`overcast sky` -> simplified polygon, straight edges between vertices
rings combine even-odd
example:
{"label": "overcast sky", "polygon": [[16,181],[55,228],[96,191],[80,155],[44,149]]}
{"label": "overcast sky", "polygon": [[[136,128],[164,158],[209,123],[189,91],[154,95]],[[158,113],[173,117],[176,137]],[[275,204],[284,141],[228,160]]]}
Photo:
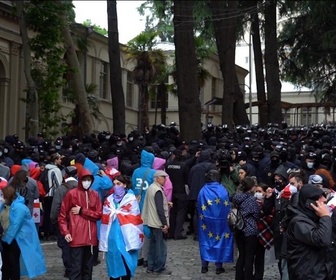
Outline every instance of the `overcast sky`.
{"label": "overcast sky", "polygon": [[[137,35],[144,30],[145,26],[145,18],[140,16],[137,9],[144,1],[117,1],[118,26],[119,32],[119,39],[120,43],[126,43]],[[83,23],[86,19],[90,19],[92,23],[98,25],[107,29],[107,5],[106,1],[72,1],[75,7],[76,17],[76,23]]]}

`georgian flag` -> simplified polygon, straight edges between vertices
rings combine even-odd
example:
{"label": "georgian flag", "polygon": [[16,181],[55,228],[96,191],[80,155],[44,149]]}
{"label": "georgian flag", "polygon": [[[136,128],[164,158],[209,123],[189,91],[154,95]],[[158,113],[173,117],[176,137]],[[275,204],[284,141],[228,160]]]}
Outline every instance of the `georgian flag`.
{"label": "georgian flag", "polygon": [[35,223],[40,223],[41,214],[40,203],[39,199],[34,199],[33,207],[32,218],[34,222]]}
{"label": "georgian flag", "polygon": [[100,231],[99,250],[104,252],[108,252],[108,238],[112,223],[117,219],[118,219],[126,248],[127,251],[140,249],[142,247],[144,238],[143,229],[143,224],[138,203],[132,191],[128,191],[128,193],[124,197],[117,207],[116,206],[113,200],[113,194],[106,198],[103,207],[103,213],[101,223]]}

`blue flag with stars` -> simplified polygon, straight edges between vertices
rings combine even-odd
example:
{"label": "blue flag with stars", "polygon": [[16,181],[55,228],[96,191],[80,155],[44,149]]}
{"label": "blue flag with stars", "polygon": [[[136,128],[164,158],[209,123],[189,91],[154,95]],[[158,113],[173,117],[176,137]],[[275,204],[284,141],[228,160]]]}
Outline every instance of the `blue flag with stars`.
{"label": "blue flag with stars", "polygon": [[206,183],[200,191],[197,202],[198,230],[200,253],[202,261],[217,262],[234,262],[233,241],[234,241],[233,236],[228,226],[227,218],[230,208],[229,196],[227,191],[219,182],[209,182],[211,183]]}

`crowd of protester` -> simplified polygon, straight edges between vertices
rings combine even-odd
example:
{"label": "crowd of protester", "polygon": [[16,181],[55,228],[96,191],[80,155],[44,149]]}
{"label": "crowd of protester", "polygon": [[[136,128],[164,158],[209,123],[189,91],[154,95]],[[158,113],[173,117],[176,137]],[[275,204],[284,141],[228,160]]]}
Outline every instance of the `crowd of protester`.
{"label": "crowd of protester", "polygon": [[[4,231],[2,239],[3,279],[18,279],[19,275],[35,276],[45,272],[43,254],[36,242],[21,244],[25,232],[20,224],[35,225],[36,237],[42,240],[56,240],[61,249],[65,272],[64,276],[73,279],[91,278],[93,267],[99,264],[98,251],[106,252],[107,273],[111,279],[130,279],[139,265],[146,267],[149,274],[168,275],[172,272],[166,268],[167,251],[166,239],[183,240],[190,234],[199,243],[201,260],[201,273],[207,273],[209,263],[215,262],[217,275],[225,272],[224,263],[233,262],[234,242],[239,252],[236,267],[236,280],[263,280],[265,252],[273,247],[282,279],[308,279],[314,275],[314,279],[335,279],[333,255],[333,231],[333,195],[336,188],[336,130],[333,126],[323,125],[278,128],[276,124],[269,124],[267,128],[256,126],[237,126],[230,132],[226,125],[215,126],[210,123],[202,132],[202,138],[187,142],[180,139],[177,125],[173,123],[168,126],[162,125],[154,126],[144,132],[136,130],[126,134],[104,131],[97,134],[86,135],[80,140],[73,137],[63,136],[52,140],[44,139],[42,132],[24,142],[15,135],[9,135],[0,141],[0,172],[1,204],[0,221]],[[33,243],[43,265],[27,273],[28,261],[23,269],[20,259]],[[226,216],[232,206],[238,207],[244,219],[244,228],[233,232],[229,229]],[[19,222],[11,218],[12,211],[17,211],[16,217],[22,217]],[[13,226],[19,227],[9,236]],[[189,228],[183,228],[187,220]]]}

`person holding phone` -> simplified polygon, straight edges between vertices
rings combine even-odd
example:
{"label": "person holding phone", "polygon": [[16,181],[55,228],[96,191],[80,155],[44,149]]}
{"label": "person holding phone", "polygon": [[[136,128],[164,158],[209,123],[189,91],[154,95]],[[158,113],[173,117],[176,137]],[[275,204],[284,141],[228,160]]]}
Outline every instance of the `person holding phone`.
{"label": "person holding phone", "polygon": [[306,184],[301,189],[299,193],[299,200],[297,208],[292,208],[290,220],[286,231],[287,245],[287,261],[288,265],[289,279],[301,280],[306,279],[331,279],[327,276],[332,274],[331,273],[333,263],[328,256],[328,252],[332,244],[332,223],[329,209],[326,204],[326,200],[325,193],[317,186],[310,184]]}

